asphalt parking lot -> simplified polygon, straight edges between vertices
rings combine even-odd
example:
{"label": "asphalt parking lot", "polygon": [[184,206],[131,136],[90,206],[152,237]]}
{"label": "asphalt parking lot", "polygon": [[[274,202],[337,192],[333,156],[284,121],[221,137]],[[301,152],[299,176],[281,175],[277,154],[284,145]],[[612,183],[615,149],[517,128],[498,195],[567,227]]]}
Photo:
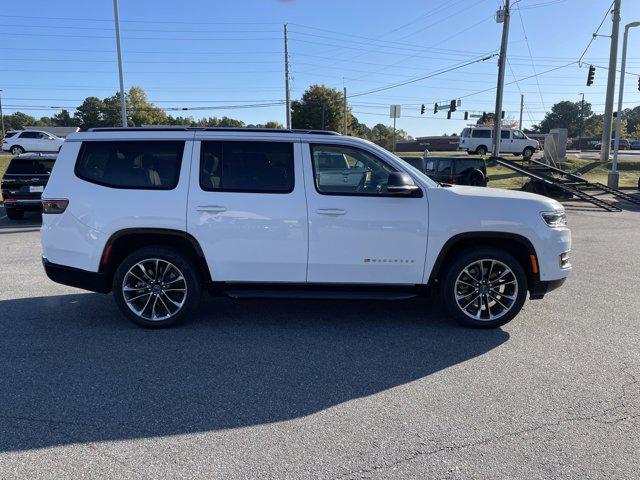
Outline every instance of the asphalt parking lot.
{"label": "asphalt parking lot", "polygon": [[10,224],[0,209],[0,478],[310,478],[331,479],[372,478],[533,479],[638,478],[640,463],[640,210],[606,213],[582,206],[568,208],[573,235],[573,275],[563,288],[548,295],[543,301],[528,302],[518,318],[501,329],[486,331],[461,328],[447,320],[435,301],[369,302],[204,299],[199,317],[180,328],[148,332],[121,318],[111,297],[56,285],[46,278],[41,266],[37,215]]}

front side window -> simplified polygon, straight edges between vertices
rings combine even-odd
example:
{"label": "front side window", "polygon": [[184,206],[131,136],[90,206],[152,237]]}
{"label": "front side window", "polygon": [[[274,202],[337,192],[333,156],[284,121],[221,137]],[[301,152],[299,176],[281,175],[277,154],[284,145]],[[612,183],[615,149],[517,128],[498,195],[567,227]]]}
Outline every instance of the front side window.
{"label": "front side window", "polygon": [[526,138],[523,132],[519,131],[513,131],[512,134],[513,138],[516,139],[524,139]]}
{"label": "front side window", "polygon": [[457,159],[455,166],[455,174],[460,174],[465,175],[468,171],[476,169],[481,169],[481,166],[477,160],[473,159]]}
{"label": "front side window", "polygon": [[367,195],[387,194],[386,186],[388,181],[389,174],[397,170],[378,157],[371,153],[361,149],[347,146],[318,144],[310,144],[315,183],[317,191],[322,194]]}
{"label": "front side window", "polygon": [[162,189],[173,189],[177,185],[184,147],[184,141],[90,141],[83,143],[75,168],[75,172],[78,177],[93,183],[115,188]]}
{"label": "front side window", "polygon": [[294,188],[294,161],[293,144],[289,142],[236,141],[203,141],[201,145],[200,178],[201,188],[206,191],[243,192],[254,193],[291,193]]}
{"label": "front side window", "polygon": [[437,173],[445,175],[450,175],[451,173],[451,169],[452,161],[449,159],[441,159],[438,161],[437,172]]}
{"label": "front side window", "polygon": [[474,129],[472,133],[472,137],[475,138],[491,138],[491,130],[487,129]]}

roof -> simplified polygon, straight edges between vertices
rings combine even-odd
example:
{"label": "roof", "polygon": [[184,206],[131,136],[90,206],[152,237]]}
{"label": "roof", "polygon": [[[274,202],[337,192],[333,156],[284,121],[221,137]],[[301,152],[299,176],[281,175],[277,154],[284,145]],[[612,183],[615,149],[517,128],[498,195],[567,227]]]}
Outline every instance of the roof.
{"label": "roof", "polygon": [[154,127],[104,127],[92,128],[87,131],[94,132],[125,131],[211,131],[234,132],[269,133],[285,133],[304,134],[327,135],[341,135],[335,131],[304,129],[286,129],[264,128],[246,128],[224,127],[202,127],[158,126]]}

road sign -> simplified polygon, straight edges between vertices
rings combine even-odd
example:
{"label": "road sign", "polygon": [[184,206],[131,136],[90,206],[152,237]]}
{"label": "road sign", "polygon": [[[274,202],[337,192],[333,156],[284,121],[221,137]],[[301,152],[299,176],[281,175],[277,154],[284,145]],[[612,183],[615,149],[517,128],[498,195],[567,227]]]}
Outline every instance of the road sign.
{"label": "road sign", "polygon": [[400,118],[401,110],[401,105],[391,105],[390,108],[390,118]]}

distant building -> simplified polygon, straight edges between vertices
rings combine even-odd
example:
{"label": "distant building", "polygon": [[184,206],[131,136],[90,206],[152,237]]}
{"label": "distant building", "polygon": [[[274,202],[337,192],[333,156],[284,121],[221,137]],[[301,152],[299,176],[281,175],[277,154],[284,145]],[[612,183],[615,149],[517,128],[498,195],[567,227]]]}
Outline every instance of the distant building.
{"label": "distant building", "polygon": [[56,136],[63,138],[72,133],[78,132],[80,130],[79,127],[62,127],[40,126],[26,126],[23,130],[35,130],[47,132]]}

